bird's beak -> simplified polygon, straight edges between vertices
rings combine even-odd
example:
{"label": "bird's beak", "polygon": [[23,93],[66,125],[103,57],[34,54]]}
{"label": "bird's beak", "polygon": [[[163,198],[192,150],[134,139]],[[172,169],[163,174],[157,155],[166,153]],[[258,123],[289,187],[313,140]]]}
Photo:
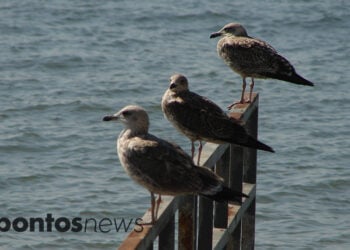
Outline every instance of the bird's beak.
{"label": "bird's beak", "polygon": [[176,86],[176,84],[172,82],[171,81],[169,88],[170,89],[174,89]]}
{"label": "bird's beak", "polygon": [[210,36],[210,38],[213,38],[221,36],[223,34],[220,32],[214,32],[216,33],[212,33]]}
{"label": "bird's beak", "polygon": [[119,115],[117,114],[113,114],[115,115],[108,115],[104,117],[103,116],[103,121],[107,121],[118,120],[119,119]]}

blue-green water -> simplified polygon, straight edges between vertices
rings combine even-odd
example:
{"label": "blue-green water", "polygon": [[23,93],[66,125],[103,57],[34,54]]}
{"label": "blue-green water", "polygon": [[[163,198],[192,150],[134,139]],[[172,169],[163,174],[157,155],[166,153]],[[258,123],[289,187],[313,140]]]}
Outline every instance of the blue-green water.
{"label": "blue-green water", "polygon": [[[216,40],[209,39],[209,35],[229,22],[235,21],[244,24],[249,34],[267,41],[294,64],[298,72],[316,84],[314,89],[273,80],[256,80],[256,91],[260,92],[259,138],[275,148],[276,154],[259,153],[257,204],[256,249],[350,249],[350,145],[349,118],[350,114],[349,69],[350,48],[349,44],[350,6],[349,1],[290,1],[284,0],[199,2],[179,0],[172,4],[167,1],[17,1],[1,0],[0,5],[0,189],[0,217],[15,218],[45,217],[50,213],[56,218],[60,217],[133,219],[141,216],[149,206],[149,193],[131,181],[121,168],[115,152],[115,138],[123,127],[102,122],[102,117],[128,104],[140,104],[148,110],[151,120],[151,132],[163,138],[174,141],[189,151],[189,142],[175,130],[163,117],[160,107],[161,96],[167,87],[170,75],[176,72],[185,74],[189,78],[191,90],[211,98],[223,107],[240,97],[241,79],[226,66],[216,53]],[[85,232],[16,232],[12,229],[7,232],[0,232],[0,249],[115,249],[128,233],[112,230],[108,233],[94,232],[91,228]],[[0,227],[4,228],[6,223],[2,221]]]}

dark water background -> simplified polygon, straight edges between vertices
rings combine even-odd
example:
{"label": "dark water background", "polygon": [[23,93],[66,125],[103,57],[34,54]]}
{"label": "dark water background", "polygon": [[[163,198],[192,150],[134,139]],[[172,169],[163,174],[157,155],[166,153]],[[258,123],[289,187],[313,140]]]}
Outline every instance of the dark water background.
{"label": "dark water background", "polygon": [[[16,218],[45,217],[49,212],[55,217],[109,218],[130,219],[140,217],[149,206],[149,193],[129,180],[121,168],[115,152],[115,140],[122,126],[101,122],[102,117],[128,104],[140,104],[148,110],[151,120],[151,132],[163,138],[174,141],[189,151],[189,141],[178,133],[163,117],[160,107],[161,96],[167,87],[170,75],[176,72],[185,74],[189,78],[191,90],[210,98],[224,107],[240,95],[241,79],[228,68],[216,54],[216,40],[210,40],[209,35],[229,22],[235,21],[244,24],[249,34],[267,41],[294,64],[298,72],[316,84],[314,89],[273,80],[256,80],[256,91],[260,92],[259,138],[274,147],[276,154],[259,153],[257,204],[256,249],[350,249],[350,159],[349,112],[350,5],[349,1],[274,1],[270,0],[256,1],[177,1],[173,3],[166,1],[15,1],[1,0],[0,5],[0,198],[0,217]],[[108,233],[94,232],[16,232],[12,231],[0,233],[0,249],[115,249],[128,233],[112,231]]]}

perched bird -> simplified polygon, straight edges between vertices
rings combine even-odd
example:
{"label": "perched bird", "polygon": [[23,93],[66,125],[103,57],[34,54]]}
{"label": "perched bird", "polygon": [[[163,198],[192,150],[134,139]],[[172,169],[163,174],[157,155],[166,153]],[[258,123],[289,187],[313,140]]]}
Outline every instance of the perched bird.
{"label": "perched bird", "polygon": [[198,194],[219,202],[224,201],[229,201],[241,203],[241,198],[248,196],[240,192],[232,190],[225,186],[222,178],[207,168],[196,166],[190,156],[185,153],[179,146],[168,142],[148,133],[149,125],[149,119],[148,115],[144,109],[138,106],[131,105],[125,107],[113,115],[103,117],[103,121],[119,121],[124,124],[125,128],[120,134],[117,143],[117,151],[121,163],[128,175],[136,182],[150,191],[151,195],[151,210],[152,220],[150,224],[154,224],[157,216],[155,212],[159,208],[155,208],[155,198],[154,194],[159,194],[157,206],[159,206],[160,199],[160,195],[171,195]]}
{"label": "perched bird", "polygon": [[217,105],[208,99],[189,90],[188,81],[186,77],[180,74],[176,74],[170,77],[170,83],[169,87],[164,94],[162,98],[162,109],[165,116],[177,129],[191,140],[192,145],[191,150],[193,158],[194,154],[194,142],[198,140],[199,141],[198,158],[197,164],[198,166],[202,147],[202,141],[206,141],[219,144],[226,143],[231,143],[239,145],[271,152],[275,152],[272,148],[258,141],[248,134],[242,125],[240,125],[238,121],[231,118]]}
{"label": "perched bird", "polygon": [[[261,40],[248,36],[246,29],[241,24],[235,23],[229,23],[217,32],[210,35],[210,38],[222,37],[217,44],[217,51],[219,55],[231,69],[240,75],[243,79],[242,93],[240,103],[245,103],[244,96],[246,85],[246,78],[251,77],[250,91],[248,103],[250,102],[254,85],[254,78],[268,78],[277,79],[301,85],[314,86],[314,84],[297,74],[291,63],[277,52],[271,45]],[[235,102],[227,108],[231,109]]]}

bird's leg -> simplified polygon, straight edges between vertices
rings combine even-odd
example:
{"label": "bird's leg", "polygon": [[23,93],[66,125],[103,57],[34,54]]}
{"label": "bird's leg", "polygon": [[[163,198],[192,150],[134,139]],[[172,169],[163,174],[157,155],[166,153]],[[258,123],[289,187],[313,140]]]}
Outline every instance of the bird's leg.
{"label": "bird's leg", "polygon": [[230,111],[231,110],[233,106],[237,104],[241,104],[245,103],[244,98],[245,91],[246,87],[246,82],[245,77],[241,78],[243,79],[242,89],[241,98],[239,102],[234,102],[227,107]]}
{"label": "bird's leg", "polygon": [[197,163],[198,167],[200,163],[200,159],[203,146],[202,148],[202,142],[201,139],[199,142],[198,155]]}
{"label": "bird's leg", "polygon": [[162,200],[161,199],[161,194],[159,194],[158,197],[156,204],[155,216],[156,220],[158,217],[158,213],[160,204]]}
{"label": "bird's leg", "polygon": [[155,206],[155,197],[153,192],[151,192],[151,222],[139,223],[142,225],[154,225],[156,220],[155,215],[155,210],[154,212],[155,208],[154,210]]}
{"label": "bird's leg", "polygon": [[195,148],[194,141],[191,141],[191,152],[192,160],[194,158]]}
{"label": "bird's leg", "polygon": [[151,192],[151,222],[152,226],[154,224],[156,219],[155,216],[155,196],[153,192]]}
{"label": "bird's leg", "polygon": [[252,76],[250,86],[250,91],[249,98],[248,102],[251,103],[252,99],[252,95],[254,86],[254,79]]}
{"label": "bird's leg", "polygon": [[240,103],[244,103],[245,101],[244,102],[244,97],[246,86],[246,81],[244,76],[243,78],[242,91],[241,96]]}

